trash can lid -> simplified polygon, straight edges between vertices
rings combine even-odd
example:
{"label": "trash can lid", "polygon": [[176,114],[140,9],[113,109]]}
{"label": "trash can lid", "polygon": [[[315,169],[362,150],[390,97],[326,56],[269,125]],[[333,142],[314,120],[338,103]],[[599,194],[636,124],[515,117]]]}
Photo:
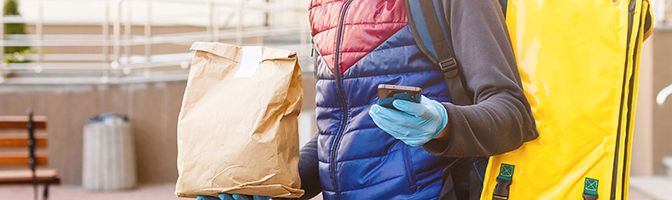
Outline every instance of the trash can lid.
{"label": "trash can lid", "polygon": [[86,124],[90,124],[102,122],[106,120],[107,119],[113,119],[111,118],[121,119],[125,122],[128,122],[129,120],[127,116],[125,115],[115,113],[107,112],[106,113],[102,113],[96,116],[89,118]]}
{"label": "trash can lid", "polygon": [[672,156],[666,156],[668,157],[664,157],[662,160],[662,162],[665,167],[672,168]]}

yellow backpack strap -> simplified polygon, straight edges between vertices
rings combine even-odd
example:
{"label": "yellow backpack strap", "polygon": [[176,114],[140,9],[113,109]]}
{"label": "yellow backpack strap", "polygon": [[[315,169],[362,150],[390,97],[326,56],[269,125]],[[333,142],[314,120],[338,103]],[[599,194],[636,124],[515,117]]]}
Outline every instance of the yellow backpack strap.
{"label": "yellow backpack strap", "polygon": [[597,200],[598,198],[598,192],[599,180],[594,178],[586,177],[584,183],[583,199],[586,200]]}
{"label": "yellow backpack strap", "polygon": [[509,189],[512,182],[513,176],[515,170],[515,166],[514,165],[502,163],[500,166],[499,176],[498,174],[497,179],[497,183],[494,190],[493,195],[493,200],[507,200],[509,197]]}

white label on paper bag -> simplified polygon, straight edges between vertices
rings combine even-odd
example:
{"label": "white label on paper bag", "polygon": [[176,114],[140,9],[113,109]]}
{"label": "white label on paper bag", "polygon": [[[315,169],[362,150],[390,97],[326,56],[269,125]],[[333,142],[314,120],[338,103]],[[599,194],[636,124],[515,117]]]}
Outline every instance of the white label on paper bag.
{"label": "white label on paper bag", "polygon": [[242,55],[240,61],[240,65],[235,74],[234,73],[234,78],[248,78],[253,76],[257,69],[261,61],[262,57],[262,46],[246,46],[242,48]]}

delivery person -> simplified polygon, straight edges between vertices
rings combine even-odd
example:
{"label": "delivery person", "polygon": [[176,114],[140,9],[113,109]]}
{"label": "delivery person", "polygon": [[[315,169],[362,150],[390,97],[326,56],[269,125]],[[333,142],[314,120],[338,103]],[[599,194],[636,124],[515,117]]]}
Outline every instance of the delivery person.
{"label": "delivery person", "polygon": [[[471,161],[513,150],[537,136],[528,103],[523,94],[521,84],[500,5],[496,0],[442,0],[444,5],[450,5],[446,11],[450,16],[452,40],[456,58],[461,67],[466,89],[473,95],[474,105],[462,106],[451,104],[448,87],[441,72],[419,49],[408,26],[404,0],[313,0],[309,9],[312,34],[318,55],[316,66],[317,85],[316,104],[318,134],[302,148],[299,169],[303,188],[306,192],[302,199],[310,199],[321,192],[325,199],[475,199],[479,198],[485,164]],[[398,100],[393,101],[394,109],[376,105],[378,84],[387,84],[422,87],[423,96],[420,103]],[[220,199],[268,199],[263,197],[223,194]]]}

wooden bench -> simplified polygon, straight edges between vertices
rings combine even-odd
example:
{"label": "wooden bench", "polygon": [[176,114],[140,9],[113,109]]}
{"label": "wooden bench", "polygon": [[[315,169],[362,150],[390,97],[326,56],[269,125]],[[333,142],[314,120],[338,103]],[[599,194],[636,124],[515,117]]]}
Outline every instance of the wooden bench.
{"label": "wooden bench", "polygon": [[[28,121],[29,116],[0,116],[0,130],[25,130],[27,129]],[[46,128],[46,122],[47,118],[44,116],[34,116],[33,119],[34,126],[35,130],[45,130]]]}
{"label": "wooden bench", "polygon": [[[7,184],[31,184],[35,187],[40,184],[44,186],[43,198],[48,200],[48,187],[52,184],[60,184],[60,178],[56,170],[44,168],[48,163],[48,156],[46,152],[48,141],[47,136],[42,132],[46,131],[47,123],[47,118],[43,116],[33,116],[30,113],[29,116],[0,116],[0,185]],[[32,131],[33,140],[34,166],[29,165],[31,164],[30,148],[31,140],[29,136]],[[35,169],[35,173],[33,173],[32,167],[39,167]]]}

